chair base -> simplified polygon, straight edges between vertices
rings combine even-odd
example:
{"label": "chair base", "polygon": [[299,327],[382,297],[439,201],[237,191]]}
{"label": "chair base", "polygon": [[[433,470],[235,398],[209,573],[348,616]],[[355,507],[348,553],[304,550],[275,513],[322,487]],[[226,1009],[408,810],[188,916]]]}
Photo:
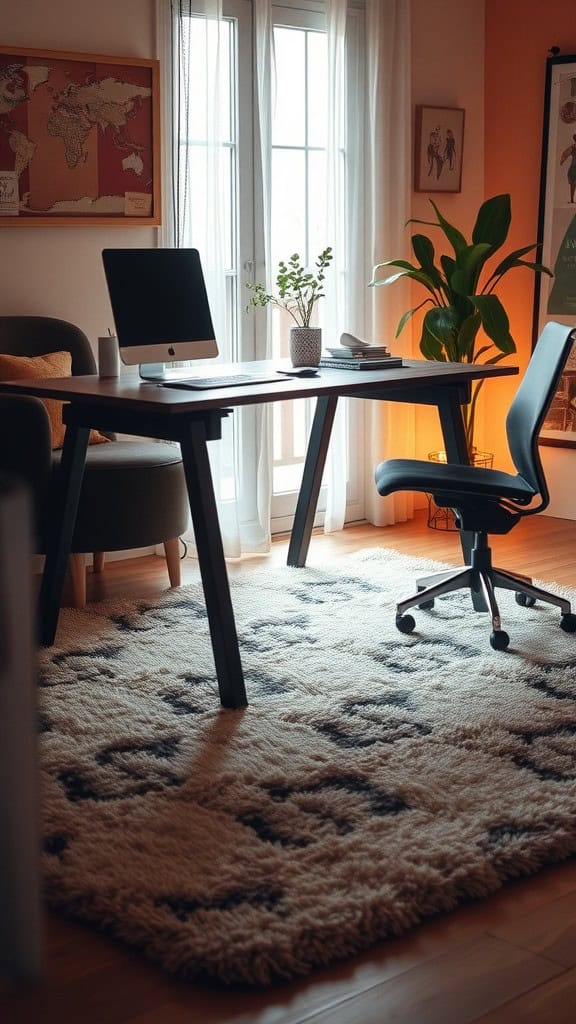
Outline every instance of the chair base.
{"label": "chair base", "polygon": [[407,610],[414,607],[425,609],[433,607],[436,598],[463,588],[483,595],[492,623],[491,645],[496,649],[502,650],[508,646],[509,637],[502,629],[501,620],[495,592],[497,587],[515,592],[517,603],[529,607],[539,600],[559,608],[561,613],[560,627],[567,632],[576,632],[576,615],[572,614],[569,601],[534,585],[528,577],[508,572],[491,565],[491,551],[487,543],[486,535],[476,533],[471,564],[459,570],[448,570],[417,580],[417,593],[399,602],[396,608],[396,624],[401,632],[410,633],[416,626],[412,616],[406,615]]}

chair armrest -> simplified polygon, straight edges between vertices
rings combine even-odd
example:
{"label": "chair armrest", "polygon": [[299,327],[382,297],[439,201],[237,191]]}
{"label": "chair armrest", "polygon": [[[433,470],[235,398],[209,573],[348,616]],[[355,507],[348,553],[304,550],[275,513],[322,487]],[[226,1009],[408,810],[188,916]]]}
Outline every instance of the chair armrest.
{"label": "chair armrest", "polygon": [[49,419],[45,406],[38,398],[22,395],[5,395],[0,395],[0,470],[13,477],[22,480],[31,487],[35,504],[45,495],[51,472],[51,437]]}

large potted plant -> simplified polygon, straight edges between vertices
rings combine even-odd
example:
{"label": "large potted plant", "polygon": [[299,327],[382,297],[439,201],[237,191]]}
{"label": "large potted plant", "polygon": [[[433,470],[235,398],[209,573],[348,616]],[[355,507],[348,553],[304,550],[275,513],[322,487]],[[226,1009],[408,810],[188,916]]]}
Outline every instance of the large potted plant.
{"label": "large potted plant", "polygon": [[314,273],[306,269],[298,252],[291,255],[287,262],[279,261],[276,279],[277,294],[268,293],[262,284],[247,284],[253,294],[247,307],[263,307],[270,304],[287,312],[294,323],[290,330],[290,357],[294,367],[308,365],[318,366],[321,354],[321,328],[310,326],[316,302],[324,296],[323,286],[326,270],[333,258],[332,247],[326,247],[317,258]]}
{"label": "large potted plant", "polygon": [[[480,207],[470,243],[460,231],[445,219],[434,202],[430,201],[437,219],[430,221],[412,219],[406,223],[424,224],[440,229],[453,251],[453,255],[441,255],[437,263],[433,241],[426,234],[414,234],[411,241],[416,263],[400,259],[388,259],[374,267],[371,286],[387,286],[402,278],[409,278],[423,287],[428,294],[417,306],[407,311],[401,318],[396,333],[397,337],[416,311],[428,306],[422,320],[420,350],[425,359],[454,362],[475,363],[497,363],[517,350],[511,333],[508,316],[495,291],[504,276],[513,269],[523,267],[536,274],[545,273],[552,276],[551,271],[542,264],[523,259],[537,244],[530,244],[500,257],[496,264],[488,265],[502,248],[507,238],[511,220],[511,202],[509,193],[487,199]],[[473,386],[471,402],[463,408],[467,442],[471,458],[474,453],[474,429],[477,400],[483,381]],[[381,274],[389,268],[398,268],[397,272],[387,276]]]}

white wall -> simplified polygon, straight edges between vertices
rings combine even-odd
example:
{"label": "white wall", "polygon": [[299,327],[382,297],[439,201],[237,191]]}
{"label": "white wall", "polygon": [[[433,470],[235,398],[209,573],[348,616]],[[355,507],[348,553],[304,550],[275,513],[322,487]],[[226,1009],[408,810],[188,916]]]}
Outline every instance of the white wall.
{"label": "white wall", "polygon": [[[147,227],[41,227],[0,228],[0,315],[28,314],[49,315],[69,320],[84,329],[95,349],[97,337],[112,326],[111,313],[101,262],[101,250],[106,247],[144,247],[156,244],[156,229]],[[155,57],[155,0],[0,0],[0,22],[3,46],[17,46],[144,58]]]}

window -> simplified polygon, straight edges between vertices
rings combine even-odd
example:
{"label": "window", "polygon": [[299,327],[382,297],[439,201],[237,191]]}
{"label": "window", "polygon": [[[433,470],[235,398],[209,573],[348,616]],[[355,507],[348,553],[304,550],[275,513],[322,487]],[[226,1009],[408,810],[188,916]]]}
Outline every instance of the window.
{"label": "window", "polygon": [[[179,245],[197,245],[202,255],[220,348],[225,360],[250,359],[263,348],[258,335],[264,321],[247,312],[246,281],[263,280],[262,245],[263,200],[258,157],[253,147],[259,131],[253,103],[255,84],[251,3],[247,0],[225,0],[221,22],[206,17],[203,5],[189,0],[179,42],[181,95],[178,140]],[[351,197],[338,220],[338,238],[333,238],[328,222],[327,188],[328,104],[328,52],[324,17],[317,5],[303,2],[304,10],[292,5],[273,6],[274,55],[272,128],[268,151],[271,192],[270,228],[271,274],[274,280],[278,262],[297,251],[309,265],[327,244],[347,252]],[[272,529],[288,529],[295,505],[313,410],[313,402],[272,403]],[[240,498],[245,521],[256,515],[254,489],[258,452],[258,415],[247,408],[238,416],[234,456],[229,475],[220,474],[222,498]],[[362,517],[360,460],[348,458],[350,518]],[[288,355],[288,321],[275,309],[272,320],[272,354],[276,359]],[[348,414],[349,445],[355,446],[361,426],[353,409]],[[344,294],[350,269],[341,257],[338,268],[339,286]],[[233,470],[241,466],[241,495],[236,493]],[[344,148],[339,155],[341,176],[349,172]],[[357,18],[355,41],[359,58],[360,22]],[[318,307],[321,327],[326,317],[322,301]],[[356,98],[353,118],[363,120]],[[355,234],[362,229],[356,215]]]}

